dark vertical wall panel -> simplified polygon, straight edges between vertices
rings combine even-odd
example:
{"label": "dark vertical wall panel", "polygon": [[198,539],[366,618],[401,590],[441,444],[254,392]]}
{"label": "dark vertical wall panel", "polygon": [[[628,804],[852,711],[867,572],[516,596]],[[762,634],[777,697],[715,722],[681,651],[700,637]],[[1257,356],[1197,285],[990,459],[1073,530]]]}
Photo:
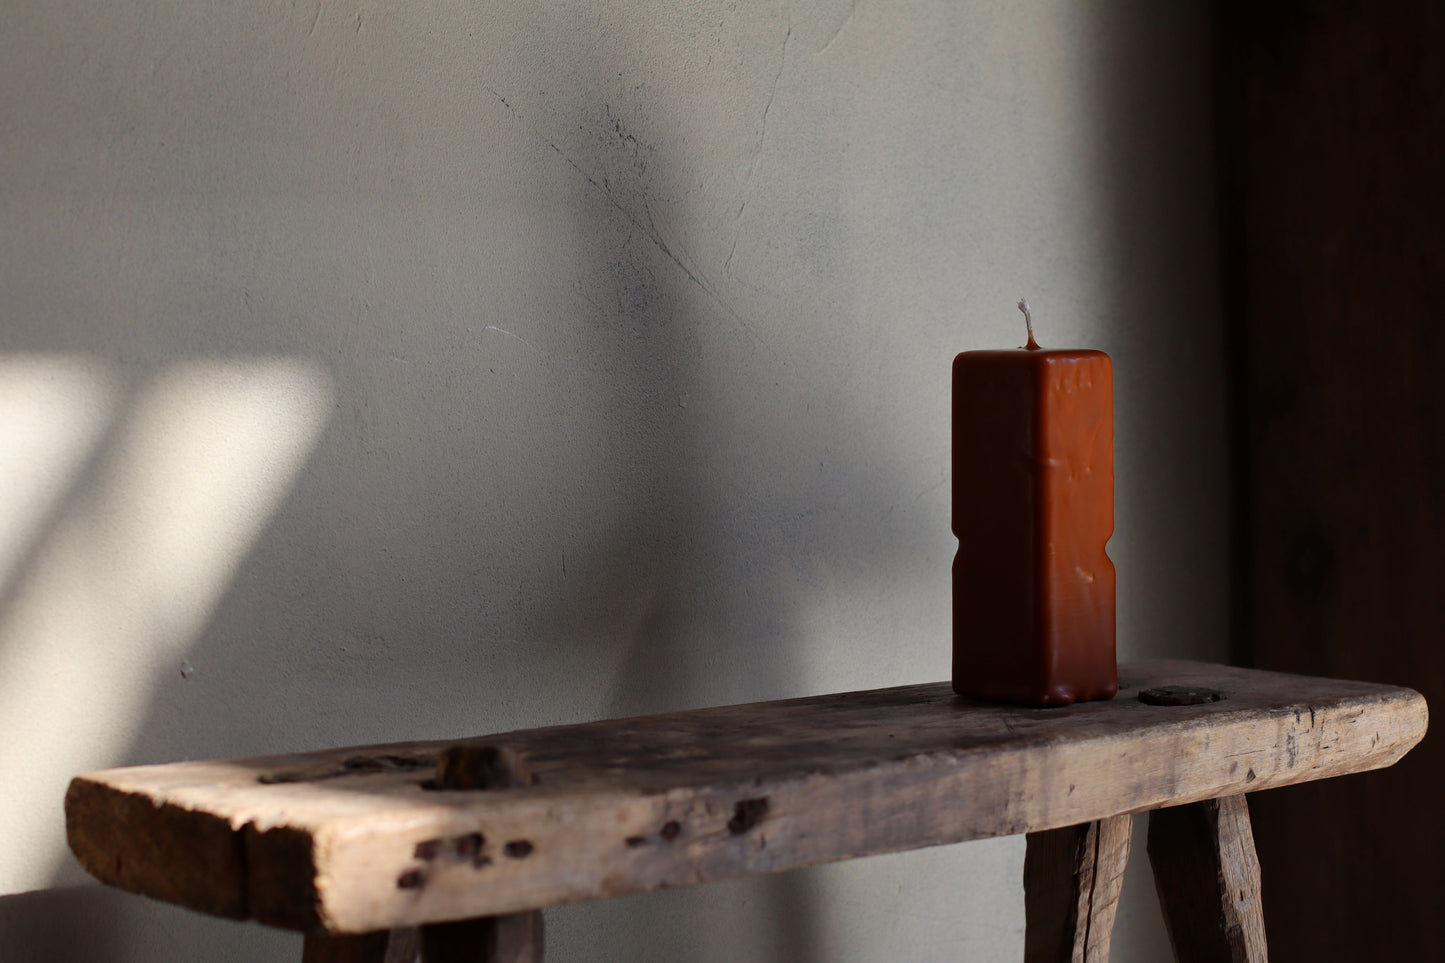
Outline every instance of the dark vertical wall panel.
{"label": "dark vertical wall panel", "polygon": [[[1236,348],[1240,469],[1240,659],[1260,667],[1406,684],[1445,707],[1445,330],[1445,3],[1412,0],[1389,3],[1223,3],[1217,22],[1226,278]],[[1445,942],[1444,741],[1432,735],[1395,770],[1252,796],[1273,960],[1437,959]]]}

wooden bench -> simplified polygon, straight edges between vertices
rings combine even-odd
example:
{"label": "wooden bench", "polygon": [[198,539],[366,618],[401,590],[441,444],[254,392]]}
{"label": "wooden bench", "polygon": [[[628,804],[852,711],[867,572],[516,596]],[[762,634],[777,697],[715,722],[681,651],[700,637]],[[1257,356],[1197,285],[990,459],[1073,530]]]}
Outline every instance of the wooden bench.
{"label": "wooden bench", "polygon": [[1148,852],[1178,960],[1265,960],[1259,879],[1244,793],[1392,765],[1424,736],[1426,701],[1411,689],[1164,660],[1120,666],[1121,691],[1114,700],[1050,709],[1018,708],[957,698],[946,682],[505,733],[459,743],[405,743],[236,760],[133,767],[77,776],[65,799],[70,846],[84,868],[106,883],[208,913],[304,931],[306,963],[328,960],[427,960],[541,960],[543,907],[770,873],[823,862],[1025,832],[1026,959],[1105,961],[1134,812],[1151,811]]}

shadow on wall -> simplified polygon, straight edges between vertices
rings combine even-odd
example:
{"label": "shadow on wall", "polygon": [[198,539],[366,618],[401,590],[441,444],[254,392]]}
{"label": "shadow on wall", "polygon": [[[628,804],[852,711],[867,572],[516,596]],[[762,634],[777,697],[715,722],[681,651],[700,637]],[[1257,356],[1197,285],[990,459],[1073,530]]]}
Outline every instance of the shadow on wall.
{"label": "shadow on wall", "polygon": [[[708,325],[739,323],[732,309],[677,240],[666,237],[669,223],[694,217],[681,197],[659,200],[659,185],[690,179],[700,159],[680,156],[635,134],[633,124],[666,130],[674,119],[618,90],[619,72],[602,63],[584,88],[619,98],[580,106],[601,145],[592,171],[567,158],[566,165],[588,185],[574,211],[578,289],[592,306],[585,326],[596,334],[585,347],[609,375],[602,405],[621,416],[605,429],[610,436],[597,472],[620,481],[608,515],[594,519],[580,550],[566,558],[567,589],[556,598],[533,597],[518,621],[532,638],[597,640],[599,619],[606,627],[612,674],[597,715],[622,717],[794,691],[801,681],[789,588],[753,558],[739,557],[736,535],[737,507],[711,476],[718,466],[709,448],[735,429],[706,408]],[[807,880],[794,872],[756,882],[757,900],[699,920],[703,927],[679,926],[677,900],[650,898],[553,910],[548,919],[576,958],[602,953],[611,960],[671,959],[688,953],[688,945],[728,946],[741,926],[777,960],[815,960]],[[798,515],[810,499],[806,491],[765,491],[764,516]],[[748,446],[786,452],[786,422],[744,432]]]}

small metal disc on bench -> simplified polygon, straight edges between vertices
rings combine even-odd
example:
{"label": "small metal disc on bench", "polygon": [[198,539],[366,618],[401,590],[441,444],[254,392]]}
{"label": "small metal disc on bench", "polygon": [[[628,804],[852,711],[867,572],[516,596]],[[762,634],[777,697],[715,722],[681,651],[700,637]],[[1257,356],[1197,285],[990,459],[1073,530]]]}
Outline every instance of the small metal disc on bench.
{"label": "small metal disc on bench", "polygon": [[1150,705],[1161,706],[1182,706],[1204,704],[1220,701],[1226,697],[1223,692],[1214,689],[1192,686],[1164,686],[1141,690],[1138,695],[1140,701]]}

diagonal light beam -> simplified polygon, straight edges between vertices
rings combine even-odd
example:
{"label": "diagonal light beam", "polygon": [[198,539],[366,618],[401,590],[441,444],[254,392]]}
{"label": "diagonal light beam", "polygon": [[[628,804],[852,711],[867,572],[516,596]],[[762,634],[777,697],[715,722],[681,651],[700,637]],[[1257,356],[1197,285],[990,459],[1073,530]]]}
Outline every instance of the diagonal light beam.
{"label": "diagonal light beam", "polygon": [[143,720],[159,680],[173,672],[200,634],[251,547],[280,504],[318,439],[331,405],[332,384],[319,367],[295,360],[193,363],[169,370],[143,391],[93,481],[45,538],[0,620],[0,837],[6,840],[6,858],[0,862],[0,893],[46,887],[65,854],[62,798],[69,779],[74,773],[121,763]]}

